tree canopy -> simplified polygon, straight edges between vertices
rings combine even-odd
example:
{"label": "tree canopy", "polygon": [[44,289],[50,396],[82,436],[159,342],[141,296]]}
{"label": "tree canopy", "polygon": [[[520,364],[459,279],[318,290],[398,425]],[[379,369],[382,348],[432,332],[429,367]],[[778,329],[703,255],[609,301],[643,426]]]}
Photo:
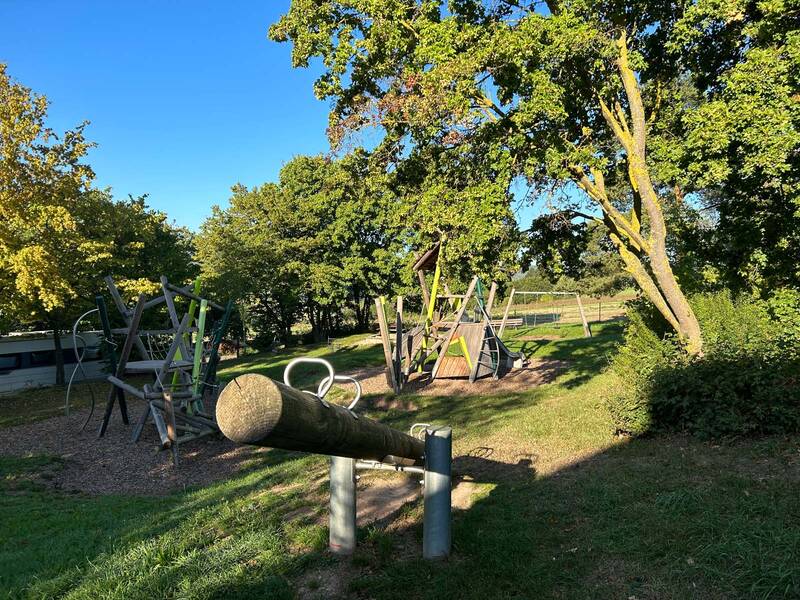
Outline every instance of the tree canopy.
{"label": "tree canopy", "polygon": [[[329,135],[334,146],[354,131],[377,126],[385,133],[379,149],[391,161],[406,163],[439,148],[466,158],[503,182],[522,177],[537,191],[577,186],[584,195],[569,194],[564,210],[604,222],[627,270],[694,354],[701,350],[700,329],[671,268],[663,204],[668,197],[710,193],[724,187],[738,165],[760,185],[765,181],[764,161],[796,161],[794,133],[776,142],[780,128],[796,131],[795,69],[797,8],[793,2],[686,1],[670,3],[656,2],[528,1],[346,0],[294,0],[287,14],[269,30],[273,40],[292,42],[292,65],[305,68],[314,57],[322,60],[323,72],[314,86],[318,97],[332,100]],[[759,230],[759,223],[747,220],[747,215],[768,216],[752,198],[730,194],[718,208],[720,225]],[[771,82],[763,87],[771,102],[763,107],[742,81],[757,70],[759,61],[767,61],[760,74]],[[738,237],[742,252],[757,257],[765,234],[756,234],[757,242]],[[722,112],[727,115],[722,128],[713,127]],[[749,112],[743,98],[761,108]]]}
{"label": "tree canopy", "polygon": [[158,277],[163,274],[178,282],[187,279],[196,269],[191,265],[192,241],[189,231],[170,225],[165,214],[148,209],[144,197],[115,202],[110,191],[92,188],[93,171],[86,161],[86,153],[93,145],[84,138],[85,123],[58,136],[46,124],[48,100],[9,78],[5,66],[0,64],[0,218],[0,319],[4,327],[32,325],[53,328],[58,345],[58,331],[93,303],[94,295],[104,289],[103,276],[111,274],[126,294],[159,290]]}
{"label": "tree canopy", "polygon": [[403,248],[394,234],[392,201],[364,175],[368,160],[364,153],[356,153],[341,161],[332,161],[322,157],[298,156],[283,167],[278,182],[250,189],[235,185],[228,209],[214,208],[213,215],[204,224],[197,242],[198,254],[205,275],[218,286],[233,290],[246,302],[259,330],[269,332],[285,340],[291,336],[291,327],[300,318],[308,321],[316,338],[341,328],[346,312],[362,330],[369,325],[372,298],[389,293],[399,285],[403,261]]}

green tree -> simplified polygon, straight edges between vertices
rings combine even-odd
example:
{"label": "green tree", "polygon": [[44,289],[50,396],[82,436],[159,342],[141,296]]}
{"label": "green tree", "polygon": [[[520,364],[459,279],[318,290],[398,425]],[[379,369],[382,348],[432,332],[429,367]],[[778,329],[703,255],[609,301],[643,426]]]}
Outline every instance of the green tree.
{"label": "green tree", "polygon": [[[518,251],[520,239],[511,205],[511,169],[501,160],[487,160],[462,146],[449,147],[434,144],[414,147],[406,158],[399,161],[394,157],[396,168],[391,168],[387,183],[397,197],[396,230],[407,246],[418,252],[427,250],[433,243],[445,240],[445,267],[449,281],[459,280],[465,284],[476,274],[485,280],[505,282],[519,269]],[[379,165],[373,165],[370,175],[376,178]],[[406,268],[408,276],[414,278],[415,274]]]}
{"label": "green tree", "polygon": [[[314,85],[317,97],[333,99],[329,136],[336,145],[350,132],[379,125],[385,134],[380,150],[401,158],[432,145],[460,147],[464,156],[482,156],[510,166],[510,177],[525,177],[535,189],[578,188],[585,195],[566,208],[604,223],[627,271],[683,341],[689,354],[701,353],[702,338],[698,322],[680,287],[670,261],[667,225],[662,206],[676,184],[697,180],[687,191],[700,189],[699,173],[680,163],[680,146],[694,144],[684,124],[701,116],[710,91],[747,60],[748,36],[725,35],[717,52],[719,25],[741,20],[743,2],[712,0],[700,3],[548,1],[543,9],[534,1],[502,0],[497,2],[416,0],[294,0],[287,14],[269,30],[273,40],[293,42],[292,63],[303,68],[314,58],[322,58],[323,72]],[[784,13],[790,3],[774,0],[746,10]],[[775,16],[768,36],[786,25]],[[740,130],[740,138],[746,138],[759,124]],[[713,149],[721,140],[713,139],[703,146]],[[676,47],[697,50],[684,56]],[[585,201],[601,214],[585,210]]]}
{"label": "green tree", "polygon": [[301,297],[299,281],[286,268],[286,256],[282,241],[281,214],[290,209],[277,184],[266,184],[252,189],[240,185],[234,186],[227,210],[214,205],[212,215],[202,225],[197,240],[197,258],[202,267],[202,275],[215,289],[227,291],[247,307],[248,318],[259,333],[271,333],[287,340],[291,334],[291,328],[301,309]]}
{"label": "green tree", "polygon": [[317,341],[341,329],[349,317],[359,330],[369,327],[372,298],[389,293],[397,286],[402,262],[402,248],[393,235],[393,197],[380,183],[368,176],[368,155],[358,151],[337,162],[318,157],[298,156],[281,169],[279,182],[251,189],[236,185],[228,209],[215,208],[212,217],[204,223],[198,242],[198,257],[206,276],[246,298],[255,328],[261,333],[269,331],[287,341],[291,336],[291,327],[299,319],[307,320]]}
{"label": "green tree", "polygon": [[716,227],[710,233],[709,257],[728,286],[767,295],[778,286],[800,286],[800,168],[800,2],[789,0],[746,2],[739,0],[699,0],[687,5],[673,30],[665,50],[672,62],[692,74],[691,86],[683,85],[663,104],[670,119],[663,119],[657,133],[656,153],[664,173],[688,194],[696,193],[709,213],[716,217]]}
{"label": "green tree", "polygon": [[570,219],[568,214],[555,213],[540,216],[535,219],[526,239],[524,259],[527,267],[531,262],[535,265],[522,279],[515,282],[515,287],[522,291],[571,291],[594,296],[611,295],[633,285],[631,278],[625,273],[621,259],[606,234],[605,228],[597,222],[577,223]]}
{"label": "green tree", "polygon": [[43,326],[53,330],[56,349],[57,381],[64,382],[60,332],[91,303],[96,292],[103,289],[102,276],[113,274],[127,291],[153,291],[160,273],[180,278],[190,272],[191,240],[187,232],[168,225],[165,215],[148,210],[142,199],[114,203],[109,192],[90,189],[93,171],[85,162],[86,153],[92,145],[83,138],[85,123],[58,136],[46,126],[48,100],[14,81],[7,75],[5,65],[0,64],[0,219],[0,301],[3,307],[3,319],[20,325]]}

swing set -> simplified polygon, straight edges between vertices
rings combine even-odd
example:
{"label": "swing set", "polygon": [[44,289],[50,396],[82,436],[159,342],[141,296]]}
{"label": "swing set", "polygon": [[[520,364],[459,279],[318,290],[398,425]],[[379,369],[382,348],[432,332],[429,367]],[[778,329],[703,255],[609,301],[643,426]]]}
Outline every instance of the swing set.
{"label": "swing set", "polygon": [[[568,292],[522,291],[512,288],[507,302],[499,332],[501,337],[509,320],[512,307],[515,307],[513,318],[517,319],[519,324],[528,327],[535,327],[549,324],[558,327],[565,319],[565,308],[570,307],[562,302],[557,302],[556,298],[573,299],[577,308],[576,314],[583,326],[584,337],[592,337],[591,331],[585,313],[581,298],[578,293]],[[516,308],[520,305],[514,301],[521,297],[523,301],[524,311],[520,315]],[[529,309],[530,304],[524,301],[529,297],[534,300],[533,307]],[[546,304],[549,298],[549,305]]]}

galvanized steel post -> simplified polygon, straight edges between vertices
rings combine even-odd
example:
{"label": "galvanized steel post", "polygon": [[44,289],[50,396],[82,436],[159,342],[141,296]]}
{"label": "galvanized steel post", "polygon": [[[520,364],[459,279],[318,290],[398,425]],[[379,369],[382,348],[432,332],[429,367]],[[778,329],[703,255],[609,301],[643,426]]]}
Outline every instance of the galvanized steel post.
{"label": "galvanized steel post", "polygon": [[355,459],[332,456],[330,466],[330,504],[329,527],[329,547],[334,554],[347,555],[354,554],[356,543],[356,478]]}
{"label": "galvanized steel post", "polygon": [[437,559],[449,556],[451,547],[451,474],[452,452],[452,431],[450,427],[426,427],[425,448],[424,494],[423,551],[424,559]]}

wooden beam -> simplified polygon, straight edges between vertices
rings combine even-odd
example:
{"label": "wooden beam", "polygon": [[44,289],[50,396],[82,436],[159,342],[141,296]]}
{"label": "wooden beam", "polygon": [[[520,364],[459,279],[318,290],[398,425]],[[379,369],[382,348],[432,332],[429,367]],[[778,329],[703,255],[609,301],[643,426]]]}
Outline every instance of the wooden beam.
{"label": "wooden beam", "polygon": [[223,311],[227,308],[210,300],[205,299],[191,291],[191,285],[187,288],[183,288],[172,285],[167,282],[166,287],[171,291],[188,299],[198,302],[205,300],[207,300],[209,306],[219,311]]}
{"label": "wooden beam", "polygon": [[[111,276],[106,276],[104,280],[111,295],[113,301],[129,330],[130,330],[133,311],[127,308]],[[143,359],[147,359],[151,358],[143,342],[137,333],[134,342]]]}
{"label": "wooden beam", "polygon": [[400,391],[396,389],[392,355],[389,329],[384,308],[385,299],[382,296],[375,299],[376,311],[386,364],[386,369],[387,383],[396,393]]}
{"label": "wooden beam", "polygon": [[396,309],[396,323],[395,358],[394,373],[396,380],[396,386],[398,390],[402,389],[404,383],[403,378],[402,360],[403,346],[403,324],[402,320],[403,306],[403,297],[398,295]]}
{"label": "wooden beam", "polygon": [[176,331],[171,345],[157,374],[157,384],[163,388],[165,384],[165,380],[175,358],[179,348],[182,344],[182,339],[189,320],[188,312],[179,324]]}
{"label": "wooden beam", "polygon": [[[140,294],[132,316],[131,315],[130,329],[122,348],[116,367],[115,375],[119,380],[124,377],[125,370],[135,339],[138,339],[137,332],[144,308],[145,298],[145,294]],[[109,423],[115,400],[118,396],[117,387],[112,384],[109,391],[104,416],[98,433],[98,437],[103,437]],[[124,393],[118,397],[123,423],[128,424],[127,406],[124,397]]]}
{"label": "wooden beam", "polygon": [[424,309],[427,313],[427,308],[430,301],[430,294],[428,289],[424,271],[420,270],[416,271],[420,284],[424,306]]}
{"label": "wooden beam", "polygon": [[514,295],[516,290],[512,287],[506,307],[503,316],[502,322],[499,329],[498,334],[498,338],[502,339],[502,337],[506,324],[508,316],[511,306],[513,302]]}
{"label": "wooden beam", "polygon": [[170,447],[172,451],[173,462],[174,466],[178,467],[178,440],[177,427],[175,417],[175,410],[171,393],[169,391],[165,391],[163,396],[165,409],[167,434],[170,442]]}
{"label": "wooden beam", "polygon": [[[165,276],[161,276],[160,281],[161,281],[162,289],[168,310],[170,320],[174,328],[178,329],[180,327],[180,323],[171,290],[169,288],[170,284]],[[191,356],[185,346],[182,334],[178,340],[179,359],[187,360],[191,360]],[[192,323],[187,323],[187,327]]]}
{"label": "wooden beam", "polygon": [[[145,310],[153,307],[165,302],[166,300],[165,296],[161,295],[155,297],[147,302],[145,305]],[[184,292],[188,292],[192,289],[192,284],[184,288],[180,288]]]}
{"label": "wooden beam", "polygon": [[115,376],[109,375],[106,380],[111,383],[115,386],[137,398],[145,401],[145,395],[143,391],[127,383]]}
{"label": "wooden beam", "polygon": [[361,415],[357,417],[347,408],[334,404],[324,404],[316,397],[259,374],[249,373],[237,377],[227,385],[220,395],[216,408],[216,416],[222,433],[235,442],[247,444],[399,464],[418,464],[422,462],[425,449],[423,441]]}
{"label": "wooden beam", "polygon": [[487,313],[491,318],[491,312],[495,298],[496,293],[497,289],[497,282],[493,281],[491,285],[489,295],[485,307]]}
{"label": "wooden beam", "polygon": [[581,318],[585,337],[592,337],[591,331],[585,315],[584,308],[581,299],[580,294],[575,294]]}

